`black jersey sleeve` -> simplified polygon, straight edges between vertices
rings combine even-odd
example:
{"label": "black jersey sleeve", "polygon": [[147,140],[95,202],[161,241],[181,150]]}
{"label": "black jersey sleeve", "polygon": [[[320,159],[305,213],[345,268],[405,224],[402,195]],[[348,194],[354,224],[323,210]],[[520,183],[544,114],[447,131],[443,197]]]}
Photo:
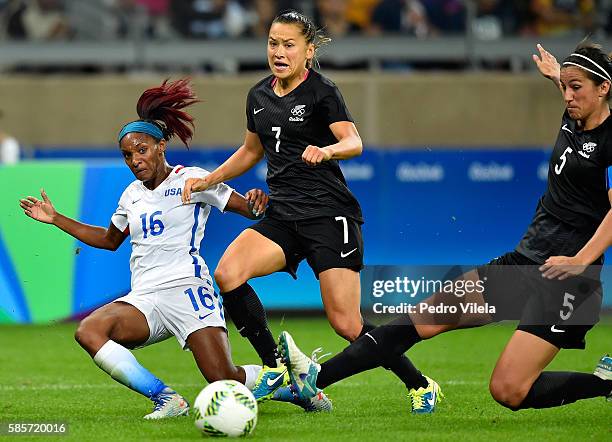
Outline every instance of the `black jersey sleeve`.
{"label": "black jersey sleeve", "polygon": [[329,125],[336,122],[343,121],[355,122],[350,114],[350,113],[338,88],[334,85],[333,87],[326,88],[326,92],[319,102],[319,109],[320,115],[325,122]]}
{"label": "black jersey sleeve", "polygon": [[251,132],[255,134],[256,130],[254,119],[253,109],[254,108],[253,103],[253,89],[251,89],[247,95],[246,106],[247,129]]}

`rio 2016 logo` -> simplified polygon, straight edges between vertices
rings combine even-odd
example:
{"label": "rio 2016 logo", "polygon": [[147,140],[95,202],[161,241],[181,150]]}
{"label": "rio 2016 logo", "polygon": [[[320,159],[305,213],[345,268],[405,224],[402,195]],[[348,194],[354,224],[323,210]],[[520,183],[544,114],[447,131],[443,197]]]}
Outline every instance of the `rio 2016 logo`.
{"label": "rio 2016 logo", "polygon": [[305,105],[297,105],[291,110],[291,114],[295,116],[302,117],[305,113]]}

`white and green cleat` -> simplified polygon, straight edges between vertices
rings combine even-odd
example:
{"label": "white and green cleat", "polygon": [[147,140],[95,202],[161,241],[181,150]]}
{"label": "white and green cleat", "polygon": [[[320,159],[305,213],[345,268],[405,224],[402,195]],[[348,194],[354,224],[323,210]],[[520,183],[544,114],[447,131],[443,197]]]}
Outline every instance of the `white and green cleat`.
{"label": "white and green cleat", "polygon": [[417,389],[410,389],[408,394],[411,402],[412,414],[424,414],[433,413],[438,402],[442,400],[444,396],[438,384],[433,380],[426,376],[428,383],[427,387],[421,387]]}
{"label": "white and green cleat", "polygon": [[317,388],[316,383],[321,366],[303,353],[297,346],[289,333],[283,330],[279,338],[279,350],[287,366],[291,383],[298,398],[303,401],[309,400],[314,397],[319,393],[320,389]]}
{"label": "white and green cleat", "polygon": [[[600,360],[594,371],[594,375],[604,380],[612,380],[612,357],[608,355],[604,355]],[[607,401],[612,401],[612,390],[609,395],[606,397]]]}
{"label": "white and green cleat", "polygon": [[275,368],[264,366],[260,372],[254,386],[251,391],[258,402],[262,402],[272,398],[276,390],[289,384],[289,377],[287,367],[283,365]]}
{"label": "white and green cleat", "polygon": [[608,355],[604,355],[600,360],[597,365],[595,369],[593,374],[600,378],[604,380],[612,380],[612,357]]}
{"label": "white and green cleat", "polygon": [[189,404],[183,397],[170,388],[166,387],[163,391],[156,396],[152,398],[154,404],[154,408],[153,412],[144,416],[144,419],[149,420],[155,420],[187,415],[189,414]]}

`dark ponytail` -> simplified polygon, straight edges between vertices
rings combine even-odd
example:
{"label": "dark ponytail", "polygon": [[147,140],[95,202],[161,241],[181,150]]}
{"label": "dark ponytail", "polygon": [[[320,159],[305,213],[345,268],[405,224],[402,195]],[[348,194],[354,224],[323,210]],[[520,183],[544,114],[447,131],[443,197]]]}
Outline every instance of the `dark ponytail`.
{"label": "dark ponytail", "polygon": [[189,78],[186,78],[171,82],[167,79],[158,87],[147,89],[140,97],[137,104],[137,111],[138,115],[142,120],[150,122],[160,127],[164,135],[164,139],[169,140],[175,135],[188,147],[193,136],[194,122],[193,117],[182,109],[201,101],[196,96],[192,89]]}

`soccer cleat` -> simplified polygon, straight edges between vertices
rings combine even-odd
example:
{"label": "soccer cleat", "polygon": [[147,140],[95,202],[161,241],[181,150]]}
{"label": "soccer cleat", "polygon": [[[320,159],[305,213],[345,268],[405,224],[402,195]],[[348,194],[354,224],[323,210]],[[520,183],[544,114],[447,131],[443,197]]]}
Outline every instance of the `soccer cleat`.
{"label": "soccer cleat", "polygon": [[305,401],[315,397],[320,391],[316,385],[317,376],[321,368],[317,362],[306,356],[296,345],[291,336],[288,332],[283,331],[279,338],[279,348],[285,362],[289,371],[290,380],[298,399]]}
{"label": "soccer cleat", "polygon": [[163,391],[151,399],[152,399],[155,405],[153,412],[145,416],[144,419],[150,420],[154,420],[180,416],[189,414],[189,404],[183,397],[170,388],[166,387]]}
{"label": "soccer cleat", "polygon": [[612,380],[612,357],[608,355],[604,355],[600,360],[596,368],[595,369],[593,374],[600,378],[604,380]]}
{"label": "soccer cleat", "polygon": [[271,399],[275,391],[282,387],[287,386],[289,382],[288,369],[283,365],[278,366],[280,367],[272,368],[265,366],[261,370],[253,388],[251,390],[255,398],[258,402],[262,402]]}
{"label": "soccer cleat", "polygon": [[434,412],[436,404],[444,398],[444,396],[438,384],[433,380],[426,376],[428,383],[427,387],[421,387],[417,389],[411,388],[408,393],[411,402],[412,412],[414,414],[425,414]]}
{"label": "soccer cleat", "polygon": [[309,400],[300,400],[292,384],[278,389],[274,393],[272,400],[291,403],[302,408],[307,412],[319,412],[324,411],[329,412],[333,410],[333,406],[332,402],[322,390]]}
{"label": "soccer cleat", "polygon": [[[612,357],[608,355],[604,355],[600,360],[594,371],[594,375],[604,380],[612,380]],[[607,401],[612,401],[612,390],[609,395],[606,397]]]}

